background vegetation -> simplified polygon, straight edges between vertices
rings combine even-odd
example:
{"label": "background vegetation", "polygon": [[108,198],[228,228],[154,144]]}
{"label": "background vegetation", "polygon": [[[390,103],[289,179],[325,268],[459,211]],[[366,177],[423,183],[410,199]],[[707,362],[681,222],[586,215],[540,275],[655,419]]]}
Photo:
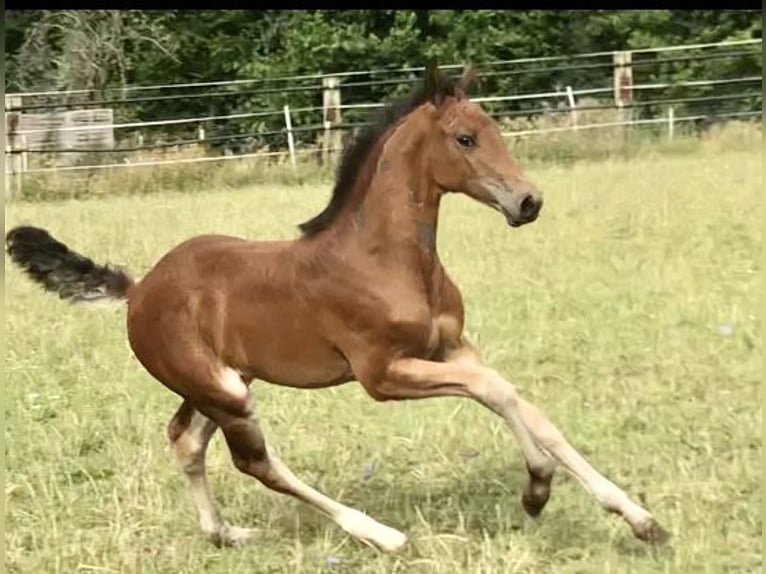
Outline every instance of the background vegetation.
{"label": "background vegetation", "polygon": [[[321,82],[311,78],[281,82],[273,78],[370,70],[380,71],[344,82],[343,103],[379,102],[407,89],[415,73],[391,74],[392,69],[423,66],[427,58],[436,57],[441,64],[480,63],[513,59],[757,38],[762,35],[762,11],[686,10],[617,11],[611,10],[540,11],[487,10],[365,10],[83,11],[6,11],[6,91],[89,89],[88,94],[72,94],[66,101],[105,101],[116,110],[118,121],[165,119],[281,109],[286,102],[294,109],[321,105]],[[482,94],[540,93],[567,86],[612,86],[611,58],[606,57],[604,66],[573,70],[566,62],[518,64],[506,74],[484,75]],[[634,62],[634,83],[671,82],[761,74],[762,59],[759,51],[747,56],[690,61],[673,55],[637,55]],[[206,92],[226,93],[214,98],[163,92],[167,99],[147,102],[145,93],[123,92],[124,86],[255,79],[264,82],[231,87],[210,87]],[[209,138],[225,131],[244,134],[279,131],[284,121],[277,116],[213,123],[207,126]],[[731,110],[736,101],[699,104],[689,103],[675,110],[680,114]],[[294,112],[295,126],[318,124],[317,114]],[[348,124],[364,120],[364,111],[350,109],[343,118]],[[521,100],[501,107],[523,111],[540,103]],[[173,129],[175,137],[195,137],[196,125]],[[679,86],[666,93],[670,97],[683,97],[693,93]],[[741,86],[716,86],[716,94],[724,94]],[[760,94],[748,103],[752,109],[760,108]],[[704,88],[692,91],[697,96],[708,94]],[[36,97],[35,103],[52,101]]]}

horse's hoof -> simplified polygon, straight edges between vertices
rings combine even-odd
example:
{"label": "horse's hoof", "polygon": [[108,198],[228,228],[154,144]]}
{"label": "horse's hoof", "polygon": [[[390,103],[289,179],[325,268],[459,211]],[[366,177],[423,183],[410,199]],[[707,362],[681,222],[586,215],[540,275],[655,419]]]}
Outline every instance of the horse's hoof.
{"label": "horse's hoof", "polygon": [[633,527],[633,529],[636,537],[650,544],[657,545],[663,545],[667,543],[671,535],[653,518],[650,518]]}
{"label": "horse's hoof", "polygon": [[367,515],[354,509],[348,509],[336,519],[339,525],[347,532],[362,542],[372,547],[388,552],[396,552],[402,549],[407,543],[406,535],[395,529],[379,523]]}
{"label": "horse's hoof", "polygon": [[401,532],[391,529],[391,532],[387,533],[386,537],[377,541],[378,546],[383,550],[387,552],[394,553],[400,551],[406,546],[408,539],[406,535]]}
{"label": "horse's hoof", "polygon": [[210,540],[218,547],[237,547],[245,545],[253,539],[258,533],[259,529],[237,527],[224,523],[216,533],[209,535]]}
{"label": "horse's hoof", "polygon": [[522,505],[525,511],[530,517],[535,518],[539,516],[546,504],[549,497],[539,498],[532,496],[530,496],[525,492],[522,497]]}
{"label": "horse's hoof", "polygon": [[526,513],[533,518],[537,517],[541,512],[547,503],[550,497],[552,476],[548,478],[532,478],[531,476],[523,492],[521,502]]}

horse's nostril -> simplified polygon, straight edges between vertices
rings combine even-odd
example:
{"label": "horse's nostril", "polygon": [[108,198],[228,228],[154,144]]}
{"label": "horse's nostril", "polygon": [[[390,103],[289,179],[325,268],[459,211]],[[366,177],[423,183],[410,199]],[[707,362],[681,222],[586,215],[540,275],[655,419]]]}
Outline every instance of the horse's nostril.
{"label": "horse's nostril", "polygon": [[520,214],[523,219],[528,219],[532,218],[536,216],[538,212],[540,207],[540,203],[533,198],[531,194],[527,194],[522,200],[520,204]]}

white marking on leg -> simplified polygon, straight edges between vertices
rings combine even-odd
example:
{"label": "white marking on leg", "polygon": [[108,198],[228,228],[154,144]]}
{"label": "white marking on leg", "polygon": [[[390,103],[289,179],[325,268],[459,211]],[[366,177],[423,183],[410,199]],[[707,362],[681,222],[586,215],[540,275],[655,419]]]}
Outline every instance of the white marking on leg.
{"label": "white marking on leg", "polygon": [[194,412],[188,426],[179,436],[173,444],[174,450],[178,463],[187,479],[192,499],[197,512],[200,527],[204,535],[217,544],[232,545],[238,545],[251,538],[257,531],[253,529],[249,529],[232,526],[223,521],[211,494],[208,483],[206,469],[206,453],[209,442],[217,427],[214,423],[198,412]]}
{"label": "white marking on leg", "polygon": [[[533,439],[522,418],[512,417],[509,421],[505,413],[499,413],[489,405],[485,404],[506,420],[506,424],[513,430],[513,425],[524,425],[524,429],[520,429],[522,436],[519,440],[523,441],[522,450],[527,465],[536,475],[544,477],[552,477],[557,465],[556,461],[540,448]],[[479,351],[463,336],[461,340],[461,345],[450,351],[445,362],[461,365],[471,366],[481,368],[487,368],[481,358]],[[508,384],[501,376],[501,386]],[[511,401],[517,401],[519,396],[515,396]]]}
{"label": "white marking on leg", "polygon": [[539,448],[519,410],[518,405],[520,398],[514,386],[503,378],[496,370],[483,367],[485,380],[483,385],[477,385],[481,390],[477,396],[478,400],[501,416],[512,431],[520,446],[527,464],[536,471],[544,475],[549,475],[553,473],[556,465],[555,461]]}
{"label": "white marking on leg", "polygon": [[504,418],[516,435],[527,459],[538,464],[546,464],[544,456],[538,449],[546,451],[580,481],[597,499],[607,509],[621,514],[630,524],[638,537],[650,541],[661,542],[667,535],[654,520],[649,512],[630,499],[625,492],[593,468],[564,438],[560,432],[541,411],[520,397],[514,386],[494,370],[479,366],[454,363],[440,363],[410,358],[397,360],[388,367],[388,377],[380,388],[390,395],[400,398],[425,398],[431,396],[471,396]]}
{"label": "white marking on leg", "polygon": [[221,386],[223,391],[233,399],[244,402],[248,400],[249,392],[247,385],[242,381],[241,374],[237,371],[229,367],[224,367],[218,380]]}
{"label": "white marking on leg", "polygon": [[598,501],[605,509],[621,514],[634,529],[652,518],[650,513],[631,500],[625,492],[595,469],[572,445],[567,442],[563,435],[538,408],[519,396],[518,392],[512,384],[495,371],[489,369],[485,379],[486,384],[480,393],[480,400],[497,412],[505,419],[518,439],[527,460],[541,468],[551,468],[551,461],[539,449],[543,449],[570,472]]}
{"label": "white marking on leg", "polygon": [[620,514],[636,530],[649,521],[653,521],[652,514],[630,499],[626,492],[596,470],[565,438],[559,429],[555,427],[539,408],[519,397],[517,403],[522,417],[538,443],[567,469],[598,501],[606,509]]}
{"label": "white marking on leg", "polygon": [[378,522],[360,511],[342,504],[322,493],[312,488],[299,479],[278,457],[270,446],[268,450],[271,468],[275,475],[290,493],[321,511],[332,519],[345,531],[364,542],[378,547],[386,551],[393,552],[402,548],[407,543],[407,537],[401,532]]}
{"label": "white marking on leg", "polygon": [[333,518],[341,528],[353,536],[367,543],[371,543],[388,552],[394,552],[400,550],[407,542],[407,536],[399,531],[378,522],[360,511],[347,507]]}

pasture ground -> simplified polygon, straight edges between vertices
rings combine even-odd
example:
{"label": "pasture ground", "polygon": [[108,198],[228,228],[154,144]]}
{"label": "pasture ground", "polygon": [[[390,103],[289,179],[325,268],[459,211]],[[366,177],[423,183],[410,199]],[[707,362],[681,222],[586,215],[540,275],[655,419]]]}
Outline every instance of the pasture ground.
{"label": "pasture ground", "polygon": [[[759,290],[762,152],[708,152],[691,156],[653,157],[527,170],[547,195],[542,217],[535,224],[513,231],[497,213],[456,195],[444,200],[438,246],[446,267],[464,292],[469,334],[479,343],[487,361],[515,381],[523,394],[544,409],[565,434],[599,469],[648,506],[673,536],[671,546],[654,552],[633,538],[626,523],[602,511],[577,482],[559,471],[548,507],[536,521],[524,516],[519,500],[526,476],[517,446],[502,422],[475,404],[458,399],[376,404],[355,384],[319,391],[301,391],[255,383],[265,430],[296,474],[330,494],[409,534],[412,543],[398,556],[379,554],[347,537],[337,526],[298,503],[271,492],[234,470],[220,435],[214,439],[209,458],[212,486],[225,515],[232,523],[263,528],[261,539],[243,549],[216,549],[200,536],[190,499],[164,438],[165,426],[180,400],[151,378],[132,357],[124,333],[124,307],[71,306],[37,289],[6,261],[6,566],[11,573],[280,573],[284,572],[413,573],[740,573],[761,571],[761,488],[760,328],[756,315]],[[123,263],[140,275],[169,248],[193,234],[221,232],[265,239],[295,235],[294,225],[321,209],[330,188],[326,186],[258,187],[193,195],[171,194],[51,203],[18,203],[6,208],[6,229],[21,222],[43,226],[76,249],[100,261]]]}

